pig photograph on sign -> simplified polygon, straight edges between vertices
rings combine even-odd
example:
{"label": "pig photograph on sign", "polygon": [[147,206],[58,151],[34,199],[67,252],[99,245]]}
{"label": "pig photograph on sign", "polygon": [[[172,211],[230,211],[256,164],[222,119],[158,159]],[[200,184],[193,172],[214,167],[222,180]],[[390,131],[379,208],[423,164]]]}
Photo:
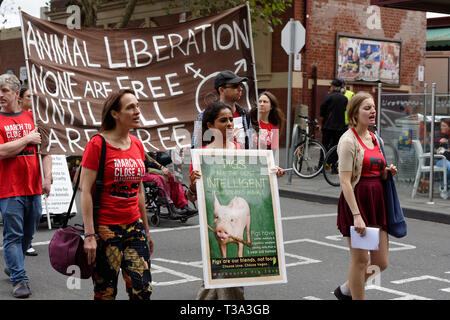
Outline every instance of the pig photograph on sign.
{"label": "pig photograph on sign", "polygon": [[197,188],[204,280],[206,288],[218,288],[279,283],[287,282],[285,267],[283,240],[277,179],[275,174],[269,173],[274,164],[273,153],[269,150],[234,150],[212,149],[192,149],[192,156],[193,169],[201,172],[201,178],[197,182]]}

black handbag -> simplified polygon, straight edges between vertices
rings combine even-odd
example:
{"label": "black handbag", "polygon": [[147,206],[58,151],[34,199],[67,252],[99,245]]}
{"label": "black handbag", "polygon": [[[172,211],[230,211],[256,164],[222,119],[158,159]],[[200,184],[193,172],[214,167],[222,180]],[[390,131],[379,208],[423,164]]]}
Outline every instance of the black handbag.
{"label": "black handbag", "polygon": [[[73,276],[75,270],[71,267],[76,266],[80,269],[80,279],[87,279],[91,277],[94,269],[94,263],[89,266],[87,256],[84,250],[84,227],[80,225],[67,226],[73,204],[78,188],[81,175],[81,165],[80,171],[74,187],[73,195],[67,212],[61,228],[56,231],[49,244],[49,256],[52,267],[58,272],[67,276]],[[101,193],[104,185],[103,181],[106,150],[106,142],[103,136],[99,135],[102,140],[102,147],[100,156],[99,167],[95,183],[95,192],[93,200],[93,213],[94,225],[96,225],[98,213],[100,206]]]}

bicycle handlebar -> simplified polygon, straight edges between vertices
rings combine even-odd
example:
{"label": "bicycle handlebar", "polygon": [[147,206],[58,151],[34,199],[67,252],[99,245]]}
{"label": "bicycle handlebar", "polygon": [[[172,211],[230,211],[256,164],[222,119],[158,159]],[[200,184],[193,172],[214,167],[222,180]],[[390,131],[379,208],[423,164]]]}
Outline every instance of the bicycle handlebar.
{"label": "bicycle handlebar", "polygon": [[307,116],[299,115],[297,116],[303,119],[308,123],[312,123],[311,122],[315,125],[316,125],[317,127],[318,123],[317,119],[312,120],[312,119]]}

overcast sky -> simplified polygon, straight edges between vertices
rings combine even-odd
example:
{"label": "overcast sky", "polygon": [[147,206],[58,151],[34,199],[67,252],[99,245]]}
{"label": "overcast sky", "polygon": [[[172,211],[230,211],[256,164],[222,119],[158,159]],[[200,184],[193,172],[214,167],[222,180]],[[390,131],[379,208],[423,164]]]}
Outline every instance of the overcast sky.
{"label": "overcast sky", "polygon": [[[44,7],[48,0],[4,0],[0,8],[0,24],[0,28],[8,28],[20,26],[20,21],[18,7],[20,6],[23,11],[36,17],[40,17],[40,7]],[[3,23],[4,19],[1,15],[5,15],[7,22]]]}
{"label": "overcast sky", "polygon": [[[20,26],[20,23],[18,7],[21,6],[22,10],[34,16],[39,17],[40,15],[40,7],[44,7],[48,0],[4,0],[0,8],[0,24],[0,28],[8,28]],[[427,12],[427,18],[437,17],[442,16],[450,16],[436,13]],[[5,15],[7,22],[3,23],[4,18],[1,15]]]}

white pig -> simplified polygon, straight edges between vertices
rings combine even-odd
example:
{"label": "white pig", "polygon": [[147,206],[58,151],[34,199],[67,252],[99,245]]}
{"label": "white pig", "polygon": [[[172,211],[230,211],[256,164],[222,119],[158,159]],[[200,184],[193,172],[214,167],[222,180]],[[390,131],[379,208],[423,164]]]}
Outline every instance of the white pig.
{"label": "white pig", "polygon": [[236,240],[236,238],[244,240],[243,236],[245,227],[246,227],[247,243],[251,244],[250,237],[250,209],[248,203],[243,198],[237,197],[233,198],[227,206],[222,206],[218,200],[214,192],[214,228],[215,236],[218,242],[222,254],[222,258],[227,258],[227,243],[234,243],[238,244],[238,257],[242,257],[244,244],[241,242]]}

